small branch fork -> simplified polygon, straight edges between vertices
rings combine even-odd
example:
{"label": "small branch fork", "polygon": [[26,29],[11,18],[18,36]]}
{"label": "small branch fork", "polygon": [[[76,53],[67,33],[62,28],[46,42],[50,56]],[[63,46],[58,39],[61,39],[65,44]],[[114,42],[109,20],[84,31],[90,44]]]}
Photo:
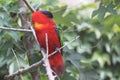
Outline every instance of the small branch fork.
{"label": "small branch fork", "polygon": [[[19,75],[32,70],[33,69],[38,67],[42,65],[42,64],[46,58],[45,57],[43,58],[38,62],[35,63],[28,67],[24,69],[21,69],[14,73],[9,75],[6,75],[5,78],[6,80],[11,78],[17,75]],[[76,37],[65,45],[58,49],[52,53],[48,55],[48,57],[53,56],[51,55],[57,54],[55,53],[62,49],[68,45],[70,45],[73,41],[77,40],[80,36],[78,36]]]}
{"label": "small branch fork", "polygon": [[[46,46],[46,50],[42,48],[40,50],[44,59],[43,60],[44,66],[45,66],[48,77],[49,80],[54,80],[55,77],[53,76],[51,68],[49,63],[48,56],[49,56],[48,53],[49,52],[48,45],[48,34],[46,32],[45,36]],[[38,42],[37,38],[35,34],[35,32],[32,26],[30,27],[33,33],[35,39],[38,45],[40,46],[40,44]]]}

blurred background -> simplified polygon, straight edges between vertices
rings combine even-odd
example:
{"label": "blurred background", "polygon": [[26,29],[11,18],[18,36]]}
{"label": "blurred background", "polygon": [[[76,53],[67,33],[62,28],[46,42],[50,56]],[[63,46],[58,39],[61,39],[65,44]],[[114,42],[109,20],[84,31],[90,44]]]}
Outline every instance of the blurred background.
{"label": "blurred background", "polygon": [[[63,40],[64,44],[66,44],[80,34],[80,38],[76,40],[63,49],[63,56],[65,63],[65,73],[59,78],[62,80],[120,80],[120,42],[119,44],[120,38],[120,1],[118,0],[29,0],[31,4],[35,9],[44,10],[48,10],[52,12],[54,16],[54,19],[57,24],[63,31]],[[39,53],[39,48],[36,44],[33,37],[32,33],[28,32],[24,32],[7,30],[0,29],[0,80],[4,80],[3,79],[6,74],[11,74],[21,68],[25,68],[34,63],[40,60],[42,56]],[[23,28],[22,22],[19,15],[20,12],[26,12],[27,16],[26,14],[27,19],[25,20],[31,21],[31,12],[27,7],[21,8],[20,5],[19,0],[0,0],[0,27],[15,28]],[[13,80],[35,80],[30,72],[34,72],[34,69],[33,71],[22,74],[20,79],[19,77]],[[41,79],[38,80],[48,80],[43,66],[38,69],[38,73],[40,74]],[[30,54],[27,53],[32,53]]]}

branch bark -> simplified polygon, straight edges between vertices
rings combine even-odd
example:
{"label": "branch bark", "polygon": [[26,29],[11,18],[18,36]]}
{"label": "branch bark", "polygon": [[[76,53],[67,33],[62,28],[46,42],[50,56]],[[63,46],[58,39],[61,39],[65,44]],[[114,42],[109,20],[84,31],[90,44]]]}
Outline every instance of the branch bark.
{"label": "branch bark", "polygon": [[46,70],[48,77],[49,80],[55,80],[55,76],[51,73],[53,72],[50,66],[50,64],[48,58],[48,54],[49,56],[48,51],[49,53],[48,48],[48,37],[50,37],[46,34],[48,33],[45,34],[46,40],[46,53],[43,53],[44,58],[45,56],[44,62]]}
{"label": "branch bark", "polygon": [[14,31],[27,32],[32,32],[32,30],[26,29],[22,29],[12,28],[4,27],[0,27],[1,31],[2,30]]}
{"label": "branch bark", "polygon": [[37,62],[34,64],[33,64],[30,66],[24,69],[20,69],[16,72],[10,75],[6,75],[5,78],[6,80],[9,79],[13,78],[14,76],[19,75],[32,70],[33,69],[34,69],[40,66],[43,62],[44,57],[43,59],[38,62]]}
{"label": "branch bark", "polygon": [[[52,68],[51,70],[50,64],[48,58],[49,54],[48,56],[48,37],[47,33],[45,34],[46,40],[46,50],[42,48],[40,50],[44,59],[43,60],[44,65],[47,73],[48,77],[49,80],[54,80],[55,78],[52,73]],[[33,33],[35,39],[38,45],[40,46],[37,39],[34,29],[31,27],[31,29]]]}
{"label": "branch bark", "polygon": [[35,12],[35,10],[30,4],[27,0],[23,0],[24,2],[32,12]]}
{"label": "branch bark", "polygon": [[[51,70],[48,58],[48,38],[47,33],[46,36],[46,41],[47,51],[41,49],[42,56],[46,58],[45,60],[44,58],[44,62],[46,70],[49,80],[54,80],[53,73],[52,75],[52,70]],[[27,3],[27,0],[24,0],[24,1],[30,10],[33,12],[35,11],[31,6],[28,1]],[[33,32],[33,34],[39,46],[40,46],[38,42],[34,31],[32,27],[31,28]],[[45,53],[46,51],[47,53]]]}
{"label": "branch bark", "polygon": [[[6,75],[5,78],[5,79],[9,79],[15,76],[15,75],[19,75],[32,70],[33,69],[37,68],[37,67],[41,66],[41,65],[43,62],[45,58],[42,58],[40,61],[35,63],[28,67],[24,69],[21,69],[14,73],[10,75]],[[55,54],[56,54],[56,52],[62,49],[68,45],[70,45],[73,41],[77,40],[80,36],[78,36],[76,37],[65,45],[60,48],[49,55],[47,56],[49,57]]]}
{"label": "branch bark", "polygon": [[[20,9],[19,10],[19,14],[23,28],[24,29],[30,29],[30,25],[31,27],[29,20],[28,21],[27,11],[25,7],[25,5],[24,1],[25,1],[27,5],[28,2],[26,0],[22,1],[24,0],[18,0]],[[27,54],[29,62],[29,65],[32,65],[34,63],[31,61],[33,54],[34,56],[34,51],[32,49],[33,46],[35,41],[33,41],[35,40],[31,38],[26,34],[30,34],[29,33],[25,33],[25,34],[22,38],[22,42],[24,42],[25,46],[26,47],[28,51]],[[39,69],[34,69],[34,70],[30,72],[33,79],[34,80],[40,80],[40,76],[38,70]]]}

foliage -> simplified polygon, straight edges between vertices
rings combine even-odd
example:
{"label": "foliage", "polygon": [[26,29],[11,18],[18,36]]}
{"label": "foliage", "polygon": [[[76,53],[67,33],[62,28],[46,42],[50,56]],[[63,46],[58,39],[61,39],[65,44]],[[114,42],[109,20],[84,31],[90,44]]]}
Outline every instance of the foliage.
{"label": "foliage", "polygon": [[[63,49],[64,53],[63,55],[65,63],[65,68],[66,66],[65,72],[63,76],[61,76],[61,80],[119,80],[120,78],[120,48],[120,42],[119,44],[120,39],[119,34],[120,36],[120,11],[119,13],[120,7],[120,1],[118,0],[98,0],[94,3],[85,5],[81,5],[77,7],[72,6],[61,3],[57,0],[53,0],[51,3],[51,0],[31,0],[31,3],[34,8],[38,8],[46,10],[50,10],[54,14],[54,18],[58,26],[62,28],[63,30],[64,43],[66,44],[67,43],[78,35],[80,35],[80,38],[69,45]],[[29,65],[27,59],[26,54],[28,51],[25,46],[23,41],[21,39],[25,34],[22,32],[0,30],[0,80],[3,80],[4,75],[6,74],[15,72],[18,68],[15,56],[14,57],[13,51],[13,49],[18,58],[20,65],[21,68],[26,67]],[[6,27],[21,28],[20,26],[20,22],[18,14],[19,10],[18,5],[16,0],[0,0],[0,27]],[[41,78],[43,80],[47,80],[44,70],[42,71],[40,68]],[[27,74],[22,75],[25,80],[31,80],[30,73],[25,73]],[[37,49],[38,48],[33,46],[32,50],[33,49],[35,53],[38,53]],[[33,57],[33,63],[36,59],[36,57]],[[96,5],[97,2],[100,2],[99,6]],[[90,10],[94,10],[92,13],[88,11]],[[31,32],[27,34],[31,35]],[[32,14],[29,12],[28,10],[29,14]],[[37,6],[40,5],[39,7]]]}

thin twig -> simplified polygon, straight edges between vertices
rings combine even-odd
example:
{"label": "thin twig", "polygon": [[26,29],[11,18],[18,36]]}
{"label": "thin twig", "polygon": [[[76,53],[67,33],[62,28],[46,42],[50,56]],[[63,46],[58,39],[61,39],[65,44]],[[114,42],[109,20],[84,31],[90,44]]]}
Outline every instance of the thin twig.
{"label": "thin twig", "polygon": [[[20,69],[20,63],[14,50],[13,48],[12,51],[16,59],[17,63],[18,69]],[[21,80],[24,80],[21,74],[20,76]]]}
{"label": "thin twig", "polygon": [[79,38],[81,36],[78,36],[76,37],[72,40],[63,46],[57,49],[57,50],[47,56],[49,57],[53,55],[62,49],[66,46],[68,45]]}
{"label": "thin twig", "polygon": [[52,73],[52,68],[51,70],[50,64],[48,58],[48,54],[49,50],[48,45],[48,37],[50,37],[46,34],[48,33],[45,34],[46,40],[46,53],[43,54],[44,58],[45,56],[44,62],[46,70],[48,77],[49,80],[54,80],[55,78]]}
{"label": "thin twig", "polygon": [[14,73],[10,75],[6,75],[5,78],[6,79],[11,78],[17,75],[19,75],[32,70],[33,69],[34,69],[40,66],[43,62],[44,58],[43,58],[38,62],[37,62],[34,64],[33,64],[30,66],[24,69],[21,69]]}
{"label": "thin twig", "polygon": [[46,41],[45,39],[46,43],[46,54],[48,58],[48,51],[49,53],[48,44],[48,34],[46,32],[45,37],[46,35]]}
{"label": "thin twig", "polygon": [[[28,67],[24,69],[21,69],[14,73],[9,75],[6,75],[5,78],[6,79],[13,77],[17,75],[19,75],[32,70],[33,69],[39,67],[42,63],[43,65],[43,62],[45,58],[42,58],[40,61],[35,63]],[[65,45],[60,48],[47,56],[49,57],[53,55],[58,52],[58,51],[62,49],[66,46],[70,44],[74,41],[80,37],[81,36],[78,36],[72,40]]]}
{"label": "thin twig", "polygon": [[32,30],[26,29],[22,29],[12,28],[4,27],[0,27],[0,29],[5,30],[15,31],[26,32],[32,32]]}
{"label": "thin twig", "polygon": [[35,12],[35,10],[30,4],[27,0],[23,0],[29,9],[33,12]]}
{"label": "thin twig", "polygon": [[18,69],[20,69],[20,64],[16,54],[13,48],[12,51],[16,59],[17,63]]}

